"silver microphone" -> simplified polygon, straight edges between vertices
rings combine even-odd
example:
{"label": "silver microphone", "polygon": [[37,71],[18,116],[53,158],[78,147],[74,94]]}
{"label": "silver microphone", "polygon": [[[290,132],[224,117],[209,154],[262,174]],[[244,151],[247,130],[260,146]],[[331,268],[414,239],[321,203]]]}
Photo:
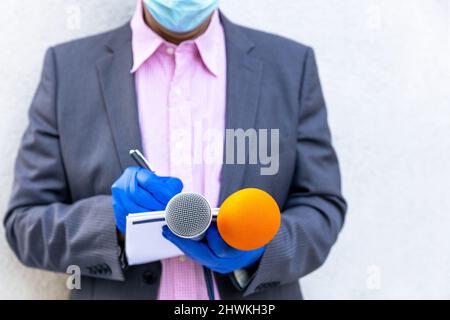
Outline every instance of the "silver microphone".
{"label": "silver microphone", "polygon": [[165,211],[165,217],[166,223],[170,230],[176,235],[182,238],[194,240],[198,241],[203,239],[205,233],[211,224],[219,209],[212,209],[209,203],[202,195],[195,193],[181,193],[170,200]]}

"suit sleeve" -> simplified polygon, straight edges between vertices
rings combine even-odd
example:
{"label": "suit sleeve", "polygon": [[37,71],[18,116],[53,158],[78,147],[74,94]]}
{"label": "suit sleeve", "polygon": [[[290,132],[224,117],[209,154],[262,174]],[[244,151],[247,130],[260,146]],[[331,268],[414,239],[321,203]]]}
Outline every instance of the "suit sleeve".
{"label": "suit sleeve", "polygon": [[69,266],[78,266],[81,270],[82,275],[114,280],[124,280],[119,257],[120,247],[117,240],[111,195],[103,195],[72,202],[63,164],[61,153],[57,122],[57,81],[54,52],[52,48],[46,54],[41,81],[29,111],[29,124],[24,135],[16,161],[13,191],[4,222],[8,242],[20,261],[31,267],[58,272],[65,272]]}
{"label": "suit sleeve", "polygon": [[273,241],[269,244],[260,264],[244,294],[248,295],[269,288],[293,282],[317,269],[323,264],[336,240],[343,225],[346,209],[346,203],[341,194],[341,181],[338,160],[331,143],[331,136],[327,120],[327,113],[313,50],[309,48],[305,57],[303,77],[300,93],[300,98],[296,150],[296,170],[292,181],[291,190],[283,210],[281,228]]}

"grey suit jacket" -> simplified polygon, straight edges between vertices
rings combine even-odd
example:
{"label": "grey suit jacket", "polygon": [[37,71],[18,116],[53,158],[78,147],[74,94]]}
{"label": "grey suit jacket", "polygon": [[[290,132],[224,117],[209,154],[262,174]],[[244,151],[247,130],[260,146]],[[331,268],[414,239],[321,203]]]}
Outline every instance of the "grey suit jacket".
{"label": "grey suit jacket", "polygon": [[[141,147],[134,79],[130,72],[132,65],[131,30],[128,24],[117,30],[53,47],[47,51],[41,81],[29,112],[29,125],[23,137],[16,164],[13,192],[4,222],[8,241],[18,258],[27,266],[64,273],[70,265],[80,266],[82,274],[82,289],[72,291],[72,299],[156,299],[161,271],[161,263],[155,263],[123,269],[119,260],[120,247],[117,240],[110,188],[126,167],[134,165],[128,154],[129,149]],[[277,235],[267,248],[246,289],[240,290],[231,283],[230,276],[215,274],[222,299],[298,299],[302,297],[298,279],[320,267],[324,262],[342,227],[347,206],[341,194],[338,161],[332,146],[325,105],[313,52],[310,48],[283,38],[235,25],[221,15],[225,31],[228,63],[227,108],[226,127],[231,129],[244,128],[280,129],[280,170],[276,176],[262,176],[258,165],[223,165],[220,201],[243,187],[257,187],[270,193],[282,209],[282,225]]]}

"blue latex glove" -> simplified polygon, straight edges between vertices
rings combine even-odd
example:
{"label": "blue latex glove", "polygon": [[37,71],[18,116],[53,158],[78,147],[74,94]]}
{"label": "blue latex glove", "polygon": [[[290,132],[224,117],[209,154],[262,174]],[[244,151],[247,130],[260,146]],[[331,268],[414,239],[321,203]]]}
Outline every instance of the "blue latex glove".
{"label": "blue latex glove", "polygon": [[172,233],[167,226],[163,226],[163,236],[174,244],[190,258],[204,266],[216,272],[223,274],[227,274],[239,269],[250,267],[257,263],[264,253],[265,251],[265,247],[251,251],[243,251],[235,249],[225,243],[218,231],[217,226],[213,223],[206,233],[205,239],[201,241],[195,241],[181,238]]}
{"label": "blue latex glove", "polygon": [[173,197],[181,192],[184,187],[180,179],[169,177],[160,177],[145,169],[137,167],[129,167],[123,174],[112,186],[112,191],[113,205],[117,227],[121,232],[125,234],[126,226],[126,218],[128,214],[146,212],[165,210],[168,203]]}

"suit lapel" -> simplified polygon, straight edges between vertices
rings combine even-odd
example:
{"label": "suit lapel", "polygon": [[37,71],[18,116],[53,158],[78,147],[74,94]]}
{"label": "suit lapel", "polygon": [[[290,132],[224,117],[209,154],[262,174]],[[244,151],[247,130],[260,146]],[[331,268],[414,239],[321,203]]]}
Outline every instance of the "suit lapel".
{"label": "suit lapel", "polygon": [[[256,127],[256,119],[263,65],[261,60],[251,57],[249,54],[254,45],[245,35],[239,27],[233,24],[222,15],[221,16],[222,23],[224,27],[227,52],[227,96],[226,129],[247,129]],[[245,180],[245,173],[246,165],[230,165],[224,164],[222,170],[222,176],[220,198],[220,204],[231,194],[243,187]]]}
{"label": "suit lapel", "polygon": [[142,149],[142,145],[139,122],[136,97],[134,76],[130,71],[132,67],[132,60],[131,31],[128,25],[119,30],[119,34],[108,46],[109,52],[98,62],[97,67],[110,127],[122,170],[134,164],[129,156],[129,150],[134,149]]}

